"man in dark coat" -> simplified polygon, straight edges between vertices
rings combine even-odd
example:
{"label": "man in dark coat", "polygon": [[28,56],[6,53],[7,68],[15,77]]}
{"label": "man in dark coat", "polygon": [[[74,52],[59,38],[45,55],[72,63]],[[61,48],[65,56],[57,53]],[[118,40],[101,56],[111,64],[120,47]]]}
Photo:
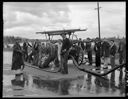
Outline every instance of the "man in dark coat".
{"label": "man in dark coat", "polygon": [[109,54],[110,56],[109,51],[110,53],[109,47],[110,49],[110,45],[106,39],[104,39],[102,43],[102,55],[101,55],[104,59],[104,68],[107,68],[108,64]]}
{"label": "man in dark coat", "polygon": [[13,47],[13,52],[12,61],[12,65],[11,70],[15,70],[17,73],[17,71],[21,71],[24,67],[23,57],[22,54],[22,50],[20,45],[18,41],[16,41]]}
{"label": "man in dark coat", "polygon": [[28,43],[27,39],[23,44],[23,53],[24,55],[23,56],[25,61],[29,60],[28,59],[28,47],[33,47]]}
{"label": "man in dark coat", "polygon": [[124,61],[125,63],[126,55],[126,46],[125,42],[121,41],[119,43],[119,47],[118,51],[119,55],[119,62],[121,65]]}
{"label": "man in dark coat", "polygon": [[67,39],[65,34],[64,34],[61,35],[63,39],[62,43],[61,54],[61,68],[62,66],[61,73],[64,74],[68,74],[68,64],[67,66],[69,52],[71,47],[71,42],[68,38]]}
{"label": "man in dark coat", "polygon": [[95,60],[97,69],[100,69],[101,63],[101,58],[100,60],[101,56],[101,42],[99,38],[96,38],[94,47],[95,55],[96,53]]}
{"label": "man in dark coat", "polygon": [[40,41],[36,40],[33,47],[33,54],[34,58],[33,61],[33,65],[34,65],[38,66],[38,62],[39,54],[39,42]]}
{"label": "man in dark coat", "polygon": [[84,49],[84,43],[81,38],[79,38],[78,47],[79,45],[82,49],[83,51]]}
{"label": "man in dark coat", "polygon": [[23,57],[24,55],[24,60],[27,61],[28,53],[27,49],[28,49],[27,43],[25,41],[23,44],[23,49],[24,53]]}
{"label": "man in dark coat", "polygon": [[111,40],[110,55],[110,60],[112,68],[115,67],[115,56],[117,48],[114,41],[115,40]]}
{"label": "man in dark coat", "polygon": [[92,65],[92,51],[91,42],[90,38],[87,38],[87,40],[85,48],[87,52],[88,56],[89,64]]}

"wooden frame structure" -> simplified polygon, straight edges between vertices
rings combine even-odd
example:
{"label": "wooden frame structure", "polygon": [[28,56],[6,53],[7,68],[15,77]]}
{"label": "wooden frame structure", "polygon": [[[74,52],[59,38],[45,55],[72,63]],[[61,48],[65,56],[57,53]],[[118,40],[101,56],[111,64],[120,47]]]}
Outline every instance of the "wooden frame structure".
{"label": "wooden frame structure", "polygon": [[49,40],[51,40],[50,36],[54,37],[52,36],[55,35],[60,35],[64,34],[69,35],[69,39],[72,33],[74,35],[75,32],[80,31],[87,31],[87,29],[64,29],[66,30],[62,30],[48,31],[40,32],[36,32],[36,34],[45,34],[46,37],[46,39],[48,34]]}

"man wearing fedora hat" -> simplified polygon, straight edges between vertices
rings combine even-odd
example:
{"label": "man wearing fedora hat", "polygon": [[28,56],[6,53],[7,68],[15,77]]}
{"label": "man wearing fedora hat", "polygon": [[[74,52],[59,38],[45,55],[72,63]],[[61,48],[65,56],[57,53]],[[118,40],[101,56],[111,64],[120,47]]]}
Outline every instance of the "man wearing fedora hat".
{"label": "man wearing fedora hat", "polygon": [[101,45],[102,47],[102,52],[101,56],[103,57],[104,61],[104,67],[102,67],[107,69],[108,67],[109,59],[110,45],[108,41],[106,41],[108,40],[104,38]]}
{"label": "man wearing fedora hat", "polygon": [[117,51],[117,47],[114,41],[115,40],[109,40],[111,41],[110,52],[110,61],[112,68],[115,67],[115,55]]}
{"label": "man wearing fedora hat", "polygon": [[70,40],[66,37],[66,34],[63,34],[61,35],[63,39],[62,43],[61,54],[61,73],[64,74],[68,74],[68,66],[67,65],[69,52],[70,50],[71,44]]}
{"label": "man wearing fedora hat", "polygon": [[92,65],[92,52],[91,43],[91,39],[89,38],[87,38],[87,40],[85,48],[87,52],[89,63],[89,65]]}
{"label": "man wearing fedora hat", "polygon": [[96,57],[95,55],[95,61],[97,69],[100,69],[101,63],[101,58],[100,60],[101,56],[101,42],[99,38],[96,38],[95,41],[94,49]]}
{"label": "man wearing fedora hat", "polygon": [[23,54],[23,51],[20,45],[18,39],[13,46],[13,52],[12,59],[12,63],[11,70],[14,71],[15,75],[16,78],[17,74],[23,73],[22,72],[22,71],[24,68]]}
{"label": "man wearing fedora hat", "polygon": [[84,46],[85,48],[84,43],[81,38],[79,38],[78,45],[79,46],[83,49],[81,50],[84,50]]}

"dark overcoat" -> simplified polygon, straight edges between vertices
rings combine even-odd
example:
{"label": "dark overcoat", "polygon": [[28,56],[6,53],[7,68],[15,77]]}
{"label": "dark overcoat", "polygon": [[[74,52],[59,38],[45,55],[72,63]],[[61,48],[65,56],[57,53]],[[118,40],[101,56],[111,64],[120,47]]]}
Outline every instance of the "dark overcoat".
{"label": "dark overcoat", "polygon": [[110,49],[110,55],[115,56],[117,48],[115,44],[111,46]]}
{"label": "dark overcoat", "polygon": [[101,64],[101,58],[100,60],[101,56],[101,42],[99,41],[95,43],[94,49],[96,57],[95,58],[96,62],[96,66],[99,67]]}
{"label": "dark overcoat", "polygon": [[110,44],[108,42],[104,41],[102,44],[102,56],[107,57],[109,57],[110,53],[109,47],[110,49]]}
{"label": "dark overcoat", "polygon": [[17,42],[15,45],[14,43],[13,50],[12,63],[11,71],[12,70],[16,70],[21,69],[21,66],[24,65],[22,54],[21,47]]}

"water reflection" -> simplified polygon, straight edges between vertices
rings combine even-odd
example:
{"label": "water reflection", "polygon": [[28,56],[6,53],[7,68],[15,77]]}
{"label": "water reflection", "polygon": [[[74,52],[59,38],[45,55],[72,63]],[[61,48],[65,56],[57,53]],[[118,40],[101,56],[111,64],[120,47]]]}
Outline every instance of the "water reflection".
{"label": "water reflection", "polygon": [[11,80],[12,88],[14,93],[12,94],[15,96],[23,96],[25,95],[21,93],[23,92],[25,85],[25,79],[22,73],[20,74],[16,74],[15,78]]}
{"label": "water reflection", "polygon": [[111,96],[115,95],[116,96],[124,96],[125,92],[125,79],[123,76],[124,73],[122,69],[119,71],[118,72],[119,74],[118,79],[118,83],[119,81],[118,87],[115,80],[115,77],[117,77],[116,72],[112,72],[110,75],[110,80],[108,76],[104,76],[104,80],[103,78],[94,76],[90,74],[85,74],[84,76],[76,78],[77,79],[61,79],[57,80],[47,79],[42,77],[36,76],[30,75],[32,74],[24,73],[22,74],[17,76],[11,80],[11,83],[13,87],[13,92],[14,90],[13,96],[26,96],[27,94],[28,93],[23,92],[26,88],[29,92],[33,92],[40,95],[41,94],[35,91],[40,90],[42,90],[42,92],[46,90],[50,92],[52,92],[56,94],[57,95],[63,96],[64,95],[79,95],[79,96],[83,95],[87,96],[86,95],[90,96],[95,95],[95,96],[100,95],[98,96],[103,95],[107,96],[107,95]]}
{"label": "water reflection", "polygon": [[90,91],[92,82],[91,83],[91,78],[92,78],[91,74],[87,74],[87,80],[84,76],[84,78],[87,82],[87,90]]}
{"label": "water reflection", "polygon": [[97,76],[95,79],[95,85],[96,89],[95,87],[96,91],[95,89],[97,95],[98,94],[102,91],[101,90],[102,84],[99,78]]}
{"label": "water reflection", "polygon": [[112,88],[112,93],[114,93],[116,91],[115,86],[115,71],[111,73],[111,75],[110,82],[111,80],[110,85],[111,90]]}
{"label": "water reflection", "polygon": [[33,82],[36,86],[37,84],[37,88],[46,89],[50,91],[52,91],[61,95],[65,95],[69,94],[68,90],[70,85],[70,81],[68,80],[62,79],[64,80],[44,80],[39,78],[35,78],[34,77]]}
{"label": "water reflection", "polygon": [[125,92],[125,76],[123,79],[123,69],[120,69],[119,82],[118,86],[120,89],[120,93],[122,96]]}
{"label": "water reflection", "polygon": [[105,93],[108,92],[109,92],[109,80],[108,76],[103,77],[107,80],[103,82],[102,80],[102,84],[105,88]]}
{"label": "water reflection", "polygon": [[[42,93],[45,90],[55,93],[55,94],[63,96],[64,95],[79,95],[81,94],[86,96],[87,94],[91,96],[92,95],[100,95],[105,94],[107,97],[107,95],[111,95],[111,96],[115,94],[115,93],[119,95],[124,95],[125,91],[125,87],[124,83],[123,72],[121,69],[119,72],[119,84],[120,85],[116,86],[115,76],[116,78],[115,72],[111,73],[110,78],[109,80],[108,76],[103,77],[106,79],[102,79],[101,77],[97,77],[93,76],[90,74],[86,74],[83,76],[76,79],[60,79],[58,80],[46,79],[42,77],[41,77],[34,76],[30,74],[24,73],[15,77],[15,78],[11,80],[11,83],[13,87],[13,91],[17,92],[12,94],[15,96],[26,96],[26,93],[21,93],[26,89],[30,91],[35,91],[34,89],[38,90],[42,90]],[[120,93],[117,93],[117,89],[118,91]]]}
{"label": "water reflection", "polygon": [[23,75],[24,74],[17,74],[14,79],[11,80],[12,86],[15,86],[24,87],[25,83],[25,79]]}
{"label": "water reflection", "polygon": [[[86,72],[84,76],[74,79],[75,80],[68,79],[54,80],[46,79],[42,77],[38,77],[30,74],[28,73],[22,73],[24,74],[17,76],[15,79],[11,73],[7,70],[10,70],[10,68],[7,68],[11,65],[4,65],[3,83],[3,90],[4,88],[5,95],[21,96],[27,96],[27,95],[31,96],[35,95],[40,96],[42,96],[42,94],[45,94],[45,96],[49,96],[50,94],[48,93],[52,92],[56,94],[57,95],[63,96],[64,95],[72,95],[77,96],[75,95],[82,96],[91,96],[95,95],[95,96],[99,95],[99,96],[103,95],[108,96],[124,96],[125,92],[125,76],[124,69],[126,68],[120,69],[118,72],[117,70],[114,72],[104,77],[105,79],[100,78],[87,73]],[[7,56],[11,56],[11,55],[7,53],[7,55],[4,55],[4,64],[11,64],[11,59]],[[46,93],[43,91],[48,90]],[[6,71],[5,73],[5,69],[6,69]],[[9,72],[10,73],[6,73],[7,72]]]}
{"label": "water reflection", "polygon": [[70,80],[60,80],[59,83],[60,81],[59,88],[59,94],[62,95],[68,95],[69,93],[68,88],[69,90],[70,84]]}

